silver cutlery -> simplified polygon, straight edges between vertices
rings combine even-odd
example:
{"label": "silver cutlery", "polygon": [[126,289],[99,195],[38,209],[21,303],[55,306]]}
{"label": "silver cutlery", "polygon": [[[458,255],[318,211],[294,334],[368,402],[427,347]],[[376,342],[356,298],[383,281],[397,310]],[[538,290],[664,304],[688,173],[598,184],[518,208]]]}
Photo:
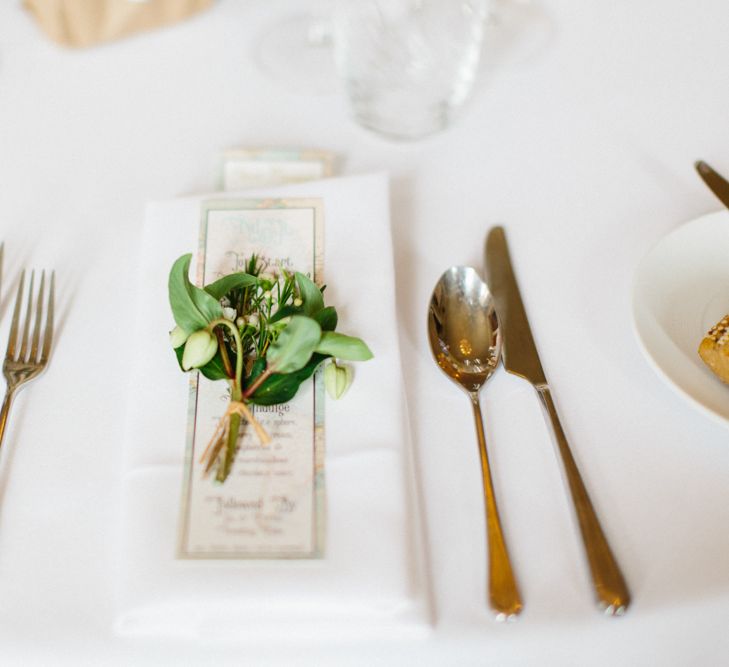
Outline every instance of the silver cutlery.
{"label": "silver cutlery", "polygon": [[433,292],[428,313],[428,330],[431,349],[438,365],[449,378],[466,391],[471,401],[477,433],[484,489],[489,570],[489,603],[499,620],[513,619],[519,614],[523,606],[509,558],[499,517],[488,459],[479,394],[481,388],[491,376],[499,363],[502,339],[500,326],[489,289],[472,267],[453,267],[442,275]]}
{"label": "silver cutlery", "polygon": [[7,385],[6,393],[0,412],[0,448],[2,444],[12,402],[18,390],[27,383],[39,376],[47,366],[52,344],[53,334],[54,302],[54,288],[55,276],[51,272],[48,298],[45,297],[45,272],[41,273],[40,286],[34,299],[34,282],[35,274],[31,273],[27,295],[26,306],[22,329],[20,323],[24,294],[25,272],[22,272],[20,280],[12,319],[8,344],[3,367],[3,372]]}
{"label": "silver cutlery", "polygon": [[505,370],[527,380],[535,387],[548,416],[556,439],[580,529],[599,606],[608,615],[622,615],[630,604],[630,595],[622,574],[601,527],[595,511],[572,454],[554,404],[546,377],[541,364],[512,267],[504,229],[496,226],[488,234],[485,251],[488,279],[503,326],[504,342],[502,356]]}

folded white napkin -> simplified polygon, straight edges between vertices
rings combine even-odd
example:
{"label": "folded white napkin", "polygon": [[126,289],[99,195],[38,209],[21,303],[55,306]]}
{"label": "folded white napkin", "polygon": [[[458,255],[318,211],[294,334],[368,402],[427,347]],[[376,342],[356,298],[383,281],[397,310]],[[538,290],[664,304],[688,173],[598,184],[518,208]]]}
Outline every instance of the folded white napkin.
{"label": "folded white napkin", "polygon": [[[388,184],[384,174],[329,180],[244,193],[244,197],[320,197],[324,200],[326,301],[338,307],[341,331],[364,337],[376,355],[372,361],[357,365],[355,384],[341,401],[327,402],[325,414],[326,463],[325,468],[327,530],[324,559],[261,561],[176,560],[175,555],[184,464],[188,387],[169,346],[167,334],[172,325],[166,289],[168,271],[176,257],[196,249],[202,197],[152,204],[148,207],[140,266],[139,319],[134,341],[136,353],[126,426],[116,630],[123,634],[171,634],[195,638],[278,639],[388,637],[425,634],[430,629],[418,517],[412,493],[413,484],[396,324]],[[231,197],[229,192],[204,198]]]}

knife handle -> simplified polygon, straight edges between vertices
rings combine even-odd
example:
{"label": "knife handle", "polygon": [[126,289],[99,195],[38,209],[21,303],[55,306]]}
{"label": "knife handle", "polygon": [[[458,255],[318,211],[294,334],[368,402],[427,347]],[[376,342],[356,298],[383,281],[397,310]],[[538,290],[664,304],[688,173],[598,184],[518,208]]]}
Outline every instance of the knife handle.
{"label": "knife handle", "polygon": [[630,595],[625,581],[601,527],[589,496],[569,447],[564,431],[562,427],[548,386],[541,385],[536,387],[543,405],[549,417],[556,439],[578,521],[599,606],[607,615],[623,615],[630,603]]}

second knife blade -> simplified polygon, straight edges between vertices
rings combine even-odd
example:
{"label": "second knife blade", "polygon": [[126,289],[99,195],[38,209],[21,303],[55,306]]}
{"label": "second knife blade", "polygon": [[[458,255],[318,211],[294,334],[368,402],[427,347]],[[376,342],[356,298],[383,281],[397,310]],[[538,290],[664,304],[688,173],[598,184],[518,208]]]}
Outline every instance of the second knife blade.
{"label": "second knife blade", "polygon": [[694,166],[701,178],[718,199],[729,209],[729,182],[704,161],[697,161]]}

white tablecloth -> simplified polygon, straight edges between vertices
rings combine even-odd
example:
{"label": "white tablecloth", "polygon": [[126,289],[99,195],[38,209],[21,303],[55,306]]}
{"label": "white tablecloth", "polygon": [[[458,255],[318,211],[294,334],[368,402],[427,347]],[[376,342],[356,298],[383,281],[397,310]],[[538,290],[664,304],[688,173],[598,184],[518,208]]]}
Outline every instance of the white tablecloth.
{"label": "white tablecloth", "polygon": [[[3,454],[0,481],[0,656],[3,665],[94,664],[275,664],[495,665],[722,664],[729,649],[726,621],[729,611],[729,432],[692,409],[657,377],[641,356],[630,326],[630,281],[637,262],[661,237],[684,221],[719,207],[692,170],[698,157],[729,173],[729,127],[726,122],[729,6],[716,0],[691,7],[675,0],[632,3],[541,1],[549,33],[533,57],[486,68],[474,98],[457,124],[442,134],[414,144],[391,144],[353,126],[338,95],[298,96],[265,77],[252,61],[255,41],[276,18],[301,10],[300,3],[221,0],[211,11],[177,27],[88,51],[64,51],[45,40],[15,2],[0,4],[0,237],[7,241],[0,341],[7,331],[11,287],[21,265],[54,266],[58,272],[58,351],[47,374],[18,397]],[[425,506],[438,625],[431,639],[367,645],[328,643],[291,646],[119,639],[112,636],[114,539],[120,485],[121,427],[131,350],[125,345],[136,305],[130,301],[145,202],[214,188],[220,152],[234,145],[307,145],[336,151],[346,174],[388,169],[392,176],[399,329],[410,415]],[[424,327],[426,305],[437,276],[451,264],[480,264],[484,232],[494,223],[506,224],[525,300],[564,423],[608,535],[634,592],[634,606],[623,619],[605,619],[595,611],[582,553],[548,431],[530,387],[500,372],[484,393],[484,409],[503,521],[527,606],[517,624],[494,624],[486,610],[484,524],[475,438],[467,400],[443,377],[430,358]]]}

